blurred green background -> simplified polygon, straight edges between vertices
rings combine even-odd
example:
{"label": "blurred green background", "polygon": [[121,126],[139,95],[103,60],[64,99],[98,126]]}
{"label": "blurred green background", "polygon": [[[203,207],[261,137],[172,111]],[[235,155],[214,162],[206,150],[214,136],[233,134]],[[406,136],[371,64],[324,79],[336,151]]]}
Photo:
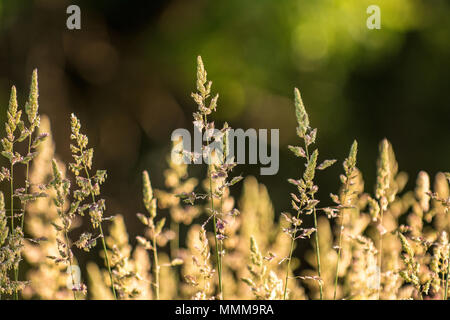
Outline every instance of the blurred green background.
{"label": "blurred green background", "polygon": [[[231,0],[224,1],[188,0],[165,1],[159,0],[106,0],[76,1],[54,0],[0,0],[0,118],[4,123],[10,87],[14,84],[18,87],[20,104],[26,100],[32,68],[39,69],[40,111],[51,118],[58,153],[66,162],[70,162],[69,139],[69,115],[76,112],[95,149],[95,168],[107,168],[109,177],[103,191],[109,215],[122,213],[133,236],[142,230],[134,214],[141,210],[140,171],[148,168],[155,188],[164,188],[163,172],[170,147],[170,133],[180,127],[192,129],[192,113],[196,107],[189,94],[195,89],[196,55],[202,55],[215,92],[220,92],[218,111],[213,119],[219,124],[226,120],[233,128],[280,128],[280,170],[276,176],[258,176],[259,180],[268,186],[277,212],[289,210],[291,186],[286,182],[287,178],[300,176],[304,165],[287,150],[287,144],[296,144],[293,88],[298,87],[302,93],[313,126],[318,128],[318,145],[322,159],[334,158],[343,161],[355,137],[359,143],[358,167],[363,171],[368,192],[373,189],[379,140],[386,137],[393,143],[400,169],[410,173],[410,187],[420,169],[434,175],[438,170],[450,170],[450,94],[450,2],[443,0]],[[322,200],[331,192],[337,193],[342,168],[340,164],[317,176]],[[381,10],[381,30],[369,30],[366,26],[367,6],[377,4]],[[68,30],[66,9],[72,3],[81,7],[81,30]],[[259,165],[237,167],[236,173],[259,175]],[[200,168],[193,168],[190,173],[201,174]],[[239,196],[240,186],[233,190]]]}

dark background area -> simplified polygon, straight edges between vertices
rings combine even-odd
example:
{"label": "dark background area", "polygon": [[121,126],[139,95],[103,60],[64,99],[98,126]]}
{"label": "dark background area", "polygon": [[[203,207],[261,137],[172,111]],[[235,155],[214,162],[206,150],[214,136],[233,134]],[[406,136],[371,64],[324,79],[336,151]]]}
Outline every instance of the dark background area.
{"label": "dark background area", "polygon": [[[287,144],[296,144],[293,87],[300,89],[313,126],[318,128],[318,143],[321,159],[336,158],[340,163],[317,177],[322,200],[338,190],[341,165],[354,138],[359,142],[358,166],[363,172],[368,192],[373,190],[379,141],[386,136],[392,143],[401,169],[409,173],[411,187],[419,170],[427,170],[432,177],[436,172],[450,169],[450,100],[448,92],[450,81],[450,3],[443,0],[393,0],[387,1],[341,0],[337,1],[309,0],[145,1],[108,0],[76,1],[54,0],[0,0],[0,122],[5,121],[10,87],[16,84],[21,107],[27,97],[32,68],[39,69],[40,113],[50,116],[58,156],[70,163],[70,112],[77,114],[95,150],[94,167],[108,169],[108,178],[102,192],[107,202],[107,215],[124,214],[131,236],[143,231],[134,214],[143,210],[141,199],[141,171],[148,168],[154,188],[164,188],[163,172],[170,149],[170,133],[178,127],[192,129],[192,113],[196,107],[189,94],[195,89],[196,55],[202,55],[214,92],[220,92],[218,110],[213,119],[220,125],[226,120],[233,128],[280,128],[280,170],[276,176],[259,176],[259,165],[239,166],[235,172],[255,176],[268,187],[277,212],[289,210],[291,186],[285,180],[300,176],[304,165],[287,150]],[[381,30],[368,30],[366,7],[375,3],[381,7]],[[81,7],[81,30],[68,30],[66,9],[72,3]],[[191,174],[201,176],[201,168],[191,168]],[[235,187],[235,195],[239,197],[240,187]]]}

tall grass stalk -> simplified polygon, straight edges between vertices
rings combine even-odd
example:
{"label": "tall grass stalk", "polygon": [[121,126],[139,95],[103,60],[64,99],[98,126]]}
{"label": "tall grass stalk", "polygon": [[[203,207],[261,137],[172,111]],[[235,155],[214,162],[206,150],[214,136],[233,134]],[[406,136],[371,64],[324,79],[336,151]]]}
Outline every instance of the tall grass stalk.
{"label": "tall grass stalk", "polygon": [[[20,118],[21,118],[21,110],[18,110],[17,95],[15,86],[12,86],[11,91],[7,116],[7,121],[5,125],[5,129],[8,137],[2,139],[3,149],[5,150],[1,153],[6,157],[7,157],[10,163],[9,177],[10,185],[10,202],[11,236],[15,231],[14,196],[14,165],[18,160],[14,153],[14,144],[17,140],[14,135],[16,130],[22,122]],[[14,278],[17,283],[18,279],[18,268],[15,264],[13,274],[14,272]],[[14,291],[14,299],[18,301],[18,293],[16,288]]]}
{"label": "tall grass stalk", "polygon": [[[115,289],[112,272],[111,269],[110,262],[106,246],[104,233],[103,230],[101,220],[98,224],[98,229],[99,227],[101,241],[107,267],[107,268],[111,283],[111,287],[113,294],[115,300],[117,300],[116,290]],[[91,186],[91,190],[90,192],[92,199],[93,203],[96,203],[96,200],[95,195],[93,191],[92,184],[88,170],[85,163],[84,165],[83,163],[84,170]]]}
{"label": "tall grass stalk", "polygon": [[[377,295],[377,299],[380,300],[381,284],[381,278],[382,262],[383,238],[383,234],[381,231],[379,234],[378,254],[378,276]],[[379,224],[382,229],[383,223],[383,210],[381,207],[380,212],[380,219]]]}
{"label": "tall grass stalk", "polygon": [[[217,106],[218,94],[211,98],[211,90],[212,82],[207,80],[207,74],[201,56],[197,56],[197,80],[196,82],[197,92],[190,94],[198,106],[198,112],[194,112],[194,123],[195,129],[200,131],[203,137],[203,131],[206,135],[206,145],[201,151],[200,157],[203,157],[205,152],[207,153],[209,160],[207,178],[209,186],[208,195],[213,224],[215,247],[216,264],[218,272],[218,280],[219,284],[218,293],[219,299],[223,299],[222,265],[222,252],[220,252],[219,240],[218,237],[221,236],[217,226],[218,220],[216,216],[217,212],[215,211],[213,184],[213,173],[214,165],[212,159],[212,154],[210,147],[211,137],[214,136],[214,122],[208,123],[208,115],[215,111]],[[197,197],[194,193],[194,198],[198,198]],[[210,216],[207,221],[208,222],[211,217]]]}
{"label": "tall grass stalk", "polygon": [[[319,280],[318,280],[320,299],[321,301],[323,298],[323,286],[321,280],[320,281],[321,275],[321,268],[320,251],[318,231],[317,222],[317,215],[315,207],[313,209],[313,224],[315,232],[314,240],[315,242],[315,249],[316,261],[318,270],[318,274]],[[298,225],[294,223],[294,228],[293,235],[291,238],[291,242],[289,254],[288,259],[288,264],[285,277],[285,286],[283,295],[283,299],[286,300],[287,296],[287,291],[291,262],[297,233],[300,229]],[[305,149],[306,158],[310,160],[309,150],[307,145],[305,142]],[[300,221],[300,214],[303,212],[299,210],[296,217],[297,221]],[[315,200],[313,196],[311,200]]]}
{"label": "tall grass stalk", "polygon": [[[219,247],[219,243],[217,229],[217,221],[214,206],[214,201],[212,171],[212,160],[210,162],[208,170],[209,192],[210,203],[211,213],[213,216],[213,227],[214,231],[215,249],[216,263],[218,270],[219,294],[218,294],[220,299],[224,299],[223,295],[222,272],[222,255]],[[210,141],[209,139],[209,135],[207,135],[206,148],[209,151],[209,145]],[[205,114],[204,120],[207,124],[207,115]]]}
{"label": "tall grass stalk", "polygon": [[[150,229],[150,241],[143,237],[138,236],[137,239],[140,244],[144,246],[144,248],[153,252],[153,280],[154,293],[157,300],[160,300],[160,269],[161,267],[159,263],[157,245],[158,247],[158,238],[161,234],[166,221],[166,219],[162,218],[155,222],[155,219],[157,215],[157,200],[153,195],[153,191],[149,175],[147,171],[143,171],[142,176],[143,190],[143,202],[146,209],[149,214],[149,217],[139,213],[137,215],[140,221]],[[170,263],[171,267],[178,265],[177,258]]]}
{"label": "tall grass stalk", "polygon": [[[26,166],[24,195],[29,196],[28,194],[30,185],[29,178],[30,161],[34,156],[32,151],[48,134],[39,135],[34,141],[32,145],[33,134],[40,124],[40,117],[38,113],[38,78],[37,69],[34,69],[32,75],[29,96],[25,106],[25,112],[27,116],[29,127],[27,128],[23,125],[21,137],[19,140],[28,137],[27,150],[26,157],[23,159],[27,161],[22,161]],[[28,200],[22,201],[22,210],[20,220],[20,230],[24,233],[24,224]],[[16,282],[18,278],[20,263],[19,263],[15,271],[16,275]]]}
{"label": "tall grass stalk", "polygon": [[[288,259],[288,264],[286,270],[285,281],[283,295],[283,299],[286,300],[287,298],[287,291],[289,275],[291,262],[292,257],[293,253],[294,245],[295,241],[293,240],[291,240],[290,249]],[[297,228],[296,226],[294,232],[297,232]],[[299,214],[297,214],[297,219],[299,219]]]}
{"label": "tall grass stalk", "polygon": [[383,225],[383,217],[384,213],[387,209],[389,202],[391,202],[395,196],[395,191],[393,194],[391,191],[393,179],[393,173],[391,170],[391,166],[395,159],[390,159],[390,144],[387,139],[383,139],[380,145],[380,157],[378,161],[377,176],[375,195],[379,202],[379,207],[380,209],[378,225],[379,232],[378,257],[378,279],[377,294],[378,300],[380,299],[381,285],[382,260],[383,250],[383,236],[385,232]]}
{"label": "tall grass stalk", "polygon": [[71,272],[70,271],[72,286],[72,291],[74,300],[77,300],[76,293],[74,289],[75,287],[75,281],[73,271],[73,266],[71,254],[70,249],[70,243],[67,231],[64,232],[64,233],[67,249],[67,253],[69,261],[69,265]]}
{"label": "tall grass stalk", "polygon": [[[29,162],[26,163],[25,186],[25,194],[27,194],[30,186],[29,179]],[[21,229],[24,230],[24,226],[26,207],[26,203],[24,203],[22,216],[21,217]],[[31,150],[31,136],[30,134],[28,141],[28,149],[27,154],[30,154]]]}
{"label": "tall grass stalk", "polygon": [[450,244],[449,246],[447,258],[447,273],[445,283],[444,300],[447,300],[448,298],[448,288],[450,272]]}
{"label": "tall grass stalk", "polygon": [[[26,163],[25,188],[25,194],[28,194],[29,182],[29,162]],[[20,227],[23,232],[24,229],[24,223],[26,211],[26,206],[27,202],[24,202],[22,208],[22,213],[21,218]],[[31,134],[29,135],[28,144],[28,149],[27,154],[30,154],[31,150]],[[18,279],[20,264],[18,264],[17,268],[15,271],[15,280],[17,281]],[[17,292],[14,294],[17,295]]]}
{"label": "tall grass stalk", "polygon": [[[437,193],[439,192],[432,193],[434,192],[428,192],[428,196],[429,196],[436,201],[442,205],[443,209],[444,218],[448,218],[450,211],[450,196],[448,195],[448,187],[450,183],[450,172],[445,172],[442,176],[441,184],[445,185],[444,190],[447,189],[447,192],[440,190],[443,194],[447,193],[447,194],[443,196]],[[445,252],[442,258],[442,262],[445,268],[445,261],[446,259],[447,264],[446,266],[446,270],[441,270],[442,274],[442,280],[441,280],[444,284],[444,290],[443,299],[446,300],[448,299],[449,280],[450,272],[450,245],[447,237],[447,241],[441,241],[448,246],[447,253],[447,260],[445,257]],[[442,234],[445,235],[445,230]],[[445,281],[443,280],[445,276]]]}
{"label": "tall grass stalk", "polygon": [[320,300],[323,300],[323,286],[321,278],[321,264],[320,255],[319,236],[319,232],[317,222],[317,216],[315,208],[314,207],[313,214],[314,220],[315,236],[315,242],[316,258],[318,270],[318,275],[319,279],[318,282],[319,286]]}
{"label": "tall grass stalk", "polygon": [[[445,283],[444,300],[447,300],[448,298],[449,283],[450,271],[450,244],[448,244],[449,248],[448,247],[447,262],[447,271]],[[446,209],[446,214],[447,216],[450,215],[450,197],[445,201],[444,199],[440,201],[445,205]],[[445,175],[448,181],[449,184],[450,182],[450,174],[448,171]]]}
{"label": "tall grass stalk", "polygon": [[158,259],[157,244],[156,238],[156,234],[154,234],[152,238],[153,244],[153,253],[154,263],[155,287],[155,292],[156,300],[160,300],[160,268]]}
{"label": "tall grass stalk", "polygon": [[[75,141],[76,145],[71,144],[70,146],[75,162],[70,164],[69,167],[76,177],[76,183],[80,189],[74,192],[77,206],[91,195],[92,203],[85,204],[78,208],[79,213],[83,215],[85,210],[89,211],[92,227],[99,230],[103,251],[108,272],[111,283],[111,287],[115,301],[117,296],[114,284],[113,277],[102,225],[105,206],[105,201],[101,199],[97,201],[95,196],[100,194],[100,186],[106,179],[107,174],[105,170],[97,170],[96,174],[91,178],[89,171],[92,166],[94,152],[94,148],[87,148],[88,144],[88,137],[80,132],[81,124],[76,116],[72,113],[71,118],[71,140]],[[81,176],[79,172],[85,172],[85,177]],[[86,236],[90,238],[92,236],[88,234]],[[95,184],[91,183],[94,179]],[[94,242],[89,240],[89,243]]]}
{"label": "tall grass stalk", "polygon": [[[11,161],[10,172],[10,192],[11,196],[10,200],[11,220],[11,234],[15,233],[14,232],[14,195],[14,167],[12,162]],[[18,267],[14,267],[14,278],[17,283],[18,280]],[[18,293],[16,288],[14,291],[14,299],[18,301]]]}
{"label": "tall grass stalk", "polygon": [[[38,136],[34,143],[32,139],[34,131],[39,128],[40,124],[40,117],[38,113],[39,104],[38,103],[39,90],[38,89],[38,78],[37,69],[34,69],[32,75],[29,96],[25,106],[25,112],[27,116],[30,127],[26,129],[28,137],[27,150],[27,156],[31,156],[32,149],[36,148],[38,144],[36,142],[40,141],[47,136],[47,133]],[[25,194],[28,194],[28,192],[30,185],[29,177],[30,161],[26,161],[25,188]],[[24,231],[24,223],[25,219],[26,207],[27,202],[23,202],[23,210],[21,218],[21,230]]]}
{"label": "tall grass stalk", "polygon": [[[315,194],[318,190],[318,186],[314,184],[315,170],[323,170],[335,163],[335,160],[326,160],[317,166],[318,151],[316,148],[310,156],[309,146],[315,143],[317,130],[310,127],[308,115],[302,101],[298,88],[294,89],[295,100],[295,111],[298,125],[297,130],[297,135],[304,141],[304,148],[297,146],[289,146],[289,149],[298,157],[307,159],[306,168],[301,179],[289,179],[288,181],[297,187],[298,195],[291,193],[292,203],[292,208],[297,212],[296,216],[291,217],[287,214],[283,214],[285,218],[289,223],[291,227],[284,230],[291,238],[289,254],[286,258],[288,262],[284,284],[284,288],[283,299],[287,298],[288,283],[294,246],[294,242],[298,239],[303,239],[308,238],[314,232],[315,250],[318,277],[311,277],[318,282],[320,298],[322,301],[323,297],[322,269],[320,255],[319,234],[318,229],[316,205],[320,202],[315,199]],[[300,218],[300,214],[313,215],[313,228],[300,228],[302,221]],[[296,234],[301,231],[300,235]]]}
{"label": "tall grass stalk", "polygon": [[69,205],[67,203],[70,192],[70,181],[64,177],[58,166],[57,162],[53,157],[52,162],[52,173],[53,177],[48,186],[52,187],[56,195],[52,199],[52,201],[56,207],[56,210],[60,221],[52,223],[56,233],[56,247],[59,254],[58,257],[54,256],[46,256],[55,262],[55,264],[63,263],[68,265],[68,270],[70,274],[72,285],[71,291],[72,291],[74,300],[77,300],[76,292],[86,292],[86,285],[77,282],[74,277],[73,260],[73,253],[71,249],[72,245],[69,238],[69,232],[75,217],[76,207],[73,203]]}
{"label": "tall grass stalk", "polygon": [[339,234],[338,249],[338,253],[336,267],[335,281],[334,286],[334,290],[333,299],[336,300],[337,288],[338,279],[339,273],[339,265],[341,257],[341,256],[342,236],[344,227],[343,224],[344,216],[345,212],[343,209],[340,219],[341,219],[341,223],[339,227]]}
{"label": "tall grass stalk", "polygon": [[348,158],[344,161],[343,165],[345,173],[345,176],[341,174],[341,180],[343,180],[344,186],[343,192],[342,201],[339,205],[340,209],[340,221],[339,230],[338,253],[336,267],[336,271],[335,278],[333,299],[336,300],[338,278],[339,276],[339,266],[341,258],[342,244],[342,238],[344,227],[345,213],[347,206],[348,197],[350,192],[350,186],[354,178],[353,174],[353,170],[355,169],[356,162],[357,148],[357,144],[356,139],[352,144]]}

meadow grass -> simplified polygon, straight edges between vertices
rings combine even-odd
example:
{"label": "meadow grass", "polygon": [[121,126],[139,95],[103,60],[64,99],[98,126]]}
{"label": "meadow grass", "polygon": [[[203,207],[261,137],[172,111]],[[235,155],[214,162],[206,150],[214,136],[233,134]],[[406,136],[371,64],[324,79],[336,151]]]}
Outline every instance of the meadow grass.
{"label": "meadow grass", "polygon": [[[357,167],[358,142],[352,144],[347,158],[342,162],[344,171],[339,177],[342,185],[338,191],[328,190],[333,205],[321,205],[329,200],[317,198],[316,174],[337,162],[333,160],[319,161],[319,151],[316,147],[317,129],[313,128],[299,90],[294,90],[293,113],[296,117],[299,145],[287,148],[305,164],[300,176],[287,180],[295,191],[289,193],[292,212],[276,213],[270,197],[270,188],[259,183],[255,177],[234,175],[235,161],[228,158],[227,141],[230,128],[226,121],[218,130],[211,119],[218,106],[218,95],[213,95],[202,58],[197,57],[196,91],[191,95],[198,107],[193,116],[194,127],[207,137],[200,154],[183,152],[181,140],[174,141],[171,154],[194,159],[208,154],[204,179],[190,176],[190,165],[168,159],[168,168],[164,171],[165,185],[154,190],[150,178],[151,169],[142,172],[142,203],[147,214],[137,213],[137,219],[145,226],[139,237],[130,241],[126,227],[129,215],[122,213],[110,217],[100,188],[107,177],[106,170],[94,170],[94,148],[88,146],[88,137],[82,133],[80,120],[72,114],[70,118],[72,162],[67,166],[58,158],[48,117],[38,115],[38,70],[33,70],[28,98],[22,109],[17,100],[16,88],[12,86],[2,144],[2,155],[9,164],[0,170],[0,179],[6,189],[0,193],[0,299],[280,299],[447,299],[449,289],[450,173],[438,172],[433,181],[424,170],[419,173],[414,190],[405,190],[409,175],[399,170],[393,147],[386,138],[381,141],[377,161],[377,177],[373,195],[365,190],[363,173]],[[104,267],[91,262],[81,266],[76,258],[96,248],[99,240]],[[242,197],[236,199],[229,190],[243,179]],[[221,143],[224,153],[210,152],[212,143]],[[74,228],[80,228],[80,236],[74,240]],[[81,270],[86,270],[88,286],[83,280]],[[303,255],[297,255],[297,246],[303,246]],[[17,181],[18,173],[22,173],[26,181]],[[27,272],[19,272],[26,262]],[[313,222],[307,226],[303,220]]]}

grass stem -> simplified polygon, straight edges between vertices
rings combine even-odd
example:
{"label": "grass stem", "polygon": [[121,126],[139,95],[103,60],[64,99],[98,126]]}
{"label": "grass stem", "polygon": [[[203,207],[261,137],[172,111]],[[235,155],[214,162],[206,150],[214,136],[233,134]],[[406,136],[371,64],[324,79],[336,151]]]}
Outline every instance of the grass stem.
{"label": "grass stem", "polygon": [[[320,253],[319,242],[317,222],[317,216],[315,206],[313,212],[314,221],[315,235],[315,244],[316,260],[318,269],[319,285],[320,300],[324,299],[323,298],[323,289],[321,277],[321,270]],[[297,226],[295,226],[294,233],[291,240],[291,245],[286,274],[285,281],[285,286],[283,296],[284,300],[286,300],[287,289],[289,276],[290,266],[291,261],[293,252],[294,243],[296,236],[297,230]],[[309,154],[308,146],[305,140],[305,150],[307,159],[310,159]],[[297,214],[297,220],[299,217],[300,211]],[[312,196],[312,200],[314,200],[314,196]]]}
{"label": "grass stem", "polygon": [[313,209],[314,223],[314,228],[316,229],[315,234],[315,244],[316,258],[318,270],[319,284],[320,300],[323,300],[323,288],[321,276],[321,268],[320,253],[319,240],[318,229],[317,220],[317,216],[315,208]]}
{"label": "grass stem", "polygon": [[[318,231],[317,218],[316,209],[314,206],[313,211],[314,224],[315,232],[315,245],[316,259],[318,271],[319,283],[318,281],[319,287],[320,300],[323,300],[323,288],[321,276],[321,266],[320,253],[319,238]],[[310,159],[308,147],[305,140],[305,151],[308,159]],[[312,200],[314,200],[314,196],[312,196]]]}
{"label": "grass stem", "polygon": [[[29,162],[26,163],[25,190],[24,194],[28,194],[29,182]],[[22,214],[20,218],[21,221],[20,224],[21,231],[24,233],[24,224],[26,209],[26,202],[24,202],[23,207]],[[30,154],[31,150],[31,134],[29,135],[28,144],[28,150],[27,154]],[[20,261],[15,272],[15,279],[17,282],[19,273],[20,265]]]}
{"label": "grass stem", "polygon": [[338,250],[338,254],[336,268],[335,280],[334,291],[333,299],[336,300],[337,291],[337,287],[339,272],[339,266],[341,257],[342,237],[344,225],[343,227],[344,216],[344,212],[346,211],[342,211],[341,222],[340,226],[339,227],[339,235]]}
{"label": "grass stem", "polygon": [[[333,299],[336,300],[337,291],[337,287],[339,272],[339,266],[341,257],[342,243],[342,236],[344,228],[344,222],[345,208],[343,208],[341,212],[342,212],[340,219],[339,234],[338,250],[338,254],[336,268],[334,291]],[[343,199],[343,204],[345,207],[346,203],[346,196],[349,189],[349,178],[347,178],[345,185],[345,187]]]}
{"label": "grass stem", "polygon": [[[297,226],[295,226],[294,231],[294,235],[291,240],[290,250],[289,254],[288,263],[286,271],[285,282],[283,297],[283,300],[286,300],[287,296],[287,291],[289,275],[291,261],[293,253],[295,239],[295,235],[297,232]],[[299,219],[300,212],[298,212],[297,215],[297,219]]]}
{"label": "grass stem", "polygon": [[447,272],[445,284],[444,296],[444,300],[447,300],[448,298],[448,287],[450,271],[450,244],[449,247],[447,261]]}
{"label": "grass stem", "polygon": [[[221,254],[219,251],[219,245],[217,237],[217,224],[216,215],[214,209],[213,184],[212,186],[212,170],[211,172],[212,164],[212,156],[210,153],[209,158],[209,167],[208,173],[209,187],[209,193],[211,204],[211,213],[213,216],[213,222],[214,236],[215,244],[216,258],[216,262],[218,270],[219,292],[218,296],[222,301],[223,297],[222,271]],[[207,132],[207,140],[206,138],[207,145],[207,149],[209,152],[209,136]],[[204,115],[204,123],[207,124],[207,115]]]}
{"label": "grass stem", "polygon": [[380,222],[379,226],[380,226],[379,242],[378,251],[379,249],[378,256],[378,277],[377,296],[378,300],[380,300],[381,282],[381,276],[382,260],[383,240],[383,209],[381,209],[380,212]]}
{"label": "grass stem", "polygon": [[154,285],[155,289],[155,294],[156,300],[159,300],[160,298],[160,282],[159,278],[160,272],[160,268],[158,260],[157,245],[156,238],[156,234],[153,234],[153,248],[154,268],[155,281]]}
{"label": "grass stem", "polygon": [[[10,189],[11,199],[10,197],[11,205],[10,203],[11,209],[11,234],[15,233],[14,232],[14,182],[14,171],[13,164],[11,161],[10,172]],[[15,281],[18,281],[18,269],[16,266],[14,269],[14,277]],[[14,299],[18,301],[18,293],[17,288],[14,292]]]}
{"label": "grass stem", "polygon": [[223,300],[222,281],[221,258],[221,256],[219,252],[219,245],[217,237],[217,231],[216,224],[217,226],[216,216],[214,212],[214,203],[212,189],[212,180],[211,173],[210,171],[209,176],[210,191],[211,205],[211,209],[213,216],[213,223],[215,243],[216,258],[216,262],[218,270],[219,290],[219,298]]}
{"label": "grass stem", "polygon": [[[105,256],[106,263],[111,283],[111,288],[113,292],[114,299],[117,300],[117,296],[115,291],[113,278],[108,255],[106,245],[104,238],[105,238],[104,235],[101,222],[99,224],[99,229],[102,242],[103,249]],[[85,164],[83,164],[86,175],[87,179],[88,179],[92,189],[92,186],[89,173]],[[93,203],[97,202],[96,201],[95,196],[92,190],[91,191],[91,194]]]}
{"label": "grass stem", "polygon": [[69,258],[69,264],[71,277],[72,283],[72,289],[74,300],[77,300],[76,294],[74,289],[75,285],[75,282],[73,274],[72,259],[72,255],[70,249],[70,244],[67,232],[66,230],[65,233],[64,231],[67,248],[67,255]]}

